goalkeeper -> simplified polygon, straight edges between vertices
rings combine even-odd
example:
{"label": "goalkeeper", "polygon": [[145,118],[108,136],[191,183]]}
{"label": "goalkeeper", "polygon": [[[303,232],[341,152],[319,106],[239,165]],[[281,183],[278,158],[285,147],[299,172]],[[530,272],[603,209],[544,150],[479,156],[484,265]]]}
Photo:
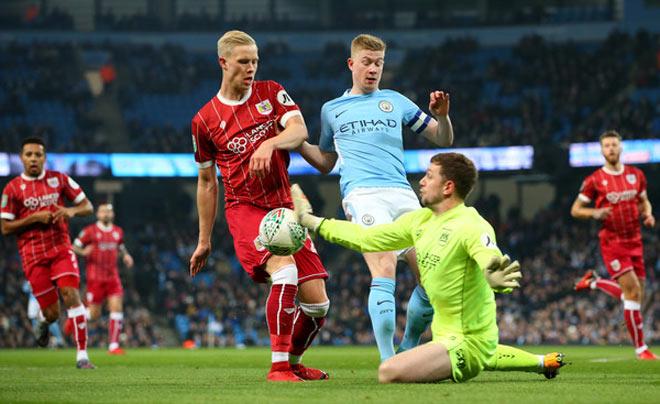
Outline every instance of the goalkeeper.
{"label": "goalkeeper", "polygon": [[497,247],[493,228],[473,208],[464,206],[464,200],[476,183],[477,171],[471,160],[459,153],[441,153],[432,157],[430,165],[420,183],[421,200],[424,208],[405,214],[392,223],[367,228],[345,221],[317,217],[311,214],[311,206],[298,187],[294,186],[292,195],[300,223],[309,229],[318,233],[327,240],[361,252],[392,251],[414,246],[417,252],[421,283],[428,295],[434,310],[432,329],[433,338],[431,342],[398,354],[382,363],[379,369],[379,381],[384,383],[397,382],[427,382],[451,379],[457,382],[464,382],[476,376],[485,368],[497,360],[498,330],[496,323],[496,306],[493,291],[508,292],[517,287],[522,276],[518,262],[511,262]]}

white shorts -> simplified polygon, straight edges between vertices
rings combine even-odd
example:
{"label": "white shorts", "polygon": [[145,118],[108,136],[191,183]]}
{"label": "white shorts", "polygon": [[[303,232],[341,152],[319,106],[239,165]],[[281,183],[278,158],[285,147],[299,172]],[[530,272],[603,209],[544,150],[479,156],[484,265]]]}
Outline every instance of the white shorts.
{"label": "white shorts", "polygon": [[[391,223],[404,213],[416,210],[422,208],[416,194],[411,189],[403,188],[396,188],[374,187],[372,188],[355,188],[343,199],[342,204],[347,220],[368,227],[375,225]],[[409,249],[396,252],[400,255]]]}

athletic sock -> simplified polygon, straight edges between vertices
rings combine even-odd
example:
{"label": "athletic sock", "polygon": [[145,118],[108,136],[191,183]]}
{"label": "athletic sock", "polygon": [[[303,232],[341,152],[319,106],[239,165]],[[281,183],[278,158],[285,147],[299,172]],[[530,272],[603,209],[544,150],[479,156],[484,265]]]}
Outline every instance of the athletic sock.
{"label": "athletic sock", "polygon": [[404,335],[402,341],[397,350],[398,353],[411,349],[417,346],[422,335],[428,326],[431,324],[434,312],[427,295],[422,287],[419,284],[413,291],[408,302],[407,309],[407,315]]}
{"label": "athletic sock", "polygon": [[495,371],[515,371],[538,372],[543,369],[544,355],[537,355],[509,346],[498,344],[496,349],[496,353],[486,365],[484,370]]}
{"label": "athletic sock", "polygon": [[388,278],[373,278],[368,299],[368,309],[381,360],[382,361],[394,356],[393,338],[395,330],[396,310],[394,293],[395,291],[395,280]]}
{"label": "athletic sock", "polygon": [[295,298],[297,291],[297,286],[290,284],[272,284],[266,305],[266,317],[271,340],[272,360],[272,371],[285,370],[289,370],[289,352],[291,344],[294,314],[296,310],[295,303]]}
{"label": "athletic sock", "polygon": [[119,348],[119,340],[123,324],[123,312],[111,312],[109,322],[108,332],[109,350],[113,350]]}
{"label": "athletic sock", "polygon": [[85,308],[82,304],[67,310],[68,317],[73,323],[73,334],[76,342],[77,354],[76,361],[84,360],[88,360],[87,347],[87,322]]}
{"label": "athletic sock", "polygon": [[[305,313],[302,307],[298,307],[294,319],[289,360],[290,364],[300,364],[304,353],[312,343],[314,339],[324,324],[326,319],[325,314],[318,317],[313,317]],[[329,302],[318,304],[307,304],[305,306],[313,309],[317,307],[321,308],[325,307],[326,313]]]}
{"label": "athletic sock", "polygon": [[591,289],[598,289],[618,300],[622,300],[622,292],[621,288],[618,283],[612,280],[606,279],[596,279],[590,284]]}
{"label": "athletic sock", "polygon": [[630,300],[623,300],[624,310],[624,317],[626,324],[629,333],[637,354],[641,353],[648,348],[644,342],[643,323],[642,315],[640,309],[640,303]]}

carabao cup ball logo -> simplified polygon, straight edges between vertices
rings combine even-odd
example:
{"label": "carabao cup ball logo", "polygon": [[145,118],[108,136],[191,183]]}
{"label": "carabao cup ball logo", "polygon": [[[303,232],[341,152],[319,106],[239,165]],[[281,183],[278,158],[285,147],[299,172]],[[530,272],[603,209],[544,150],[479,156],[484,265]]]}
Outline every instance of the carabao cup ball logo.
{"label": "carabao cup ball logo", "polygon": [[265,215],[260,224],[259,229],[259,242],[269,251],[275,255],[284,256],[295,254],[303,247],[307,236],[307,229],[302,226],[298,223],[292,210],[285,208],[276,208]]}

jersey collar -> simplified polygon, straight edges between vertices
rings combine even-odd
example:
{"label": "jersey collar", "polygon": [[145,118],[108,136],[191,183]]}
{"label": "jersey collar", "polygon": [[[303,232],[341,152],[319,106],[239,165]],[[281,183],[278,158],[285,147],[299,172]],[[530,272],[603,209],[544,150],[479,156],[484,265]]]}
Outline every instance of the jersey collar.
{"label": "jersey collar", "polygon": [[224,97],[220,94],[220,91],[218,91],[217,96],[218,100],[222,103],[229,106],[236,106],[244,104],[250,97],[252,93],[252,86],[250,86],[250,87],[245,95],[239,100],[231,100]]}
{"label": "jersey collar", "polygon": [[46,173],[46,170],[42,170],[42,173],[36,178],[30,177],[26,175],[23,173],[21,173],[21,178],[25,181],[30,181],[41,180],[45,177]]}
{"label": "jersey collar", "polygon": [[107,226],[103,225],[103,223],[99,221],[97,221],[96,225],[100,230],[104,232],[108,232],[112,230],[113,226],[111,223],[109,226]]}
{"label": "jersey collar", "polygon": [[606,173],[610,175],[619,175],[623,173],[625,168],[624,164],[621,164],[621,169],[617,171],[613,170],[610,169],[605,166],[602,167],[602,170]]}

